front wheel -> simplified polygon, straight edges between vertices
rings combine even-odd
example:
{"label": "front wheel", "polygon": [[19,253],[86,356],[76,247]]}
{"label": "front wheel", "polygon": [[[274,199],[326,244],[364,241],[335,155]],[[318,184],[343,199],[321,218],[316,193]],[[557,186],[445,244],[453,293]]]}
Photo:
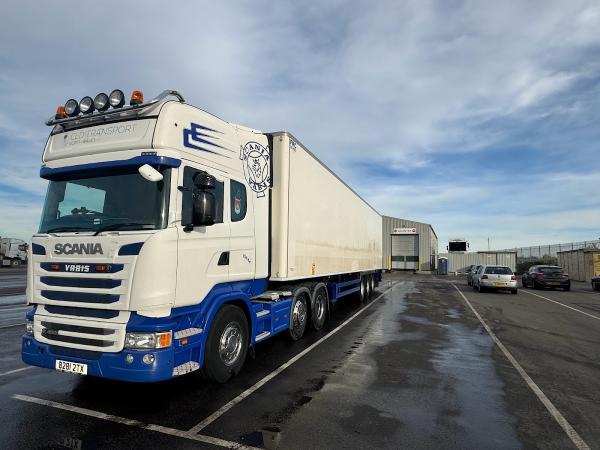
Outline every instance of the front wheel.
{"label": "front wheel", "polygon": [[245,360],[249,343],[248,323],[244,313],[238,306],[225,304],[217,313],[214,319],[206,342],[205,357],[203,372],[208,379],[218,383],[224,383],[241,370]]}
{"label": "front wheel", "polygon": [[570,291],[570,286],[566,286],[564,289],[564,291]]}

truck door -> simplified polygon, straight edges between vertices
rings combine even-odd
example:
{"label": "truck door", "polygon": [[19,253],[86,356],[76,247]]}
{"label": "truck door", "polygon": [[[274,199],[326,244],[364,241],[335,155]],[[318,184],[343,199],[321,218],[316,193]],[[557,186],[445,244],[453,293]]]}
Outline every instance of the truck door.
{"label": "truck door", "polygon": [[[181,220],[178,224],[178,259],[176,296],[178,305],[185,305],[197,303],[205,298],[210,291],[215,285],[228,282],[229,273],[230,228],[226,203],[229,193],[229,181],[214,170],[187,164],[179,172],[178,186],[183,186],[183,190],[178,193],[180,199],[177,203],[180,207]],[[210,226],[197,226],[190,230],[185,230],[183,224],[190,223],[193,201],[193,178],[200,171],[207,172],[217,178],[216,188],[212,191],[215,197],[216,209],[215,223]]]}
{"label": "truck door", "polygon": [[230,192],[229,201],[230,219],[231,223],[230,228],[231,232],[230,247],[230,267],[229,277],[230,281],[249,280],[254,279],[255,269],[255,249],[253,209],[252,197],[248,195],[248,190],[243,182],[234,179],[230,179]]}

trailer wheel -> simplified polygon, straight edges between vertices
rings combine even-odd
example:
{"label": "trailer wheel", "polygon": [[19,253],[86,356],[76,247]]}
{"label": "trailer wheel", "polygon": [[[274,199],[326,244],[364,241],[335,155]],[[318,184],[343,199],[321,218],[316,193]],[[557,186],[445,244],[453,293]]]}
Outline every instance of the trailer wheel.
{"label": "trailer wheel", "polygon": [[328,296],[326,287],[324,283],[319,283],[314,286],[313,291],[311,313],[311,324],[313,329],[317,330],[321,330],[325,323],[328,305]]}
{"label": "trailer wheel", "polygon": [[360,282],[360,289],[358,294],[361,303],[365,301],[367,297],[367,289],[366,284],[365,277],[361,277]]}
{"label": "trailer wheel", "polygon": [[20,260],[18,259],[15,259],[11,260],[11,266],[14,267],[18,267],[20,264]]}
{"label": "trailer wheel", "polygon": [[369,277],[369,279],[371,295],[372,297],[375,293],[375,277],[372,273]]}
{"label": "trailer wheel", "polygon": [[302,338],[306,329],[308,314],[308,307],[310,299],[310,292],[308,288],[304,287],[300,287],[293,291],[293,299],[290,313],[289,334],[292,340],[296,341]]}
{"label": "trailer wheel", "polygon": [[243,311],[237,306],[225,304],[217,313],[213,321],[206,343],[203,373],[209,379],[218,383],[224,383],[240,371],[245,361],[249,342],[249,333],[247,320]]}
{"label": "trailer wheel", "polygon": [[372,295],[372,288],[369,275],[367,275],[364,277],[366,292],[366,297],[367,299],[371,297]]}

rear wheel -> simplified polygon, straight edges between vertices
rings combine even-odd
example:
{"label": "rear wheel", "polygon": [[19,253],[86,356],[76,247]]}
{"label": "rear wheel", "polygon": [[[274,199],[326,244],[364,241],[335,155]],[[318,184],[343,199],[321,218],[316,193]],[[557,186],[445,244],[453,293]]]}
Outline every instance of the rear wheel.
{"label": "rear wheel", "polygon": [[570,291],[570,286],[566,286],[564,289],[564,291]]}
{"label": "rear wheel", "polygon": [[478,292],[482,293],[485,292],[485,288],[482,286],[480,285],[482,284],[478,284],[477,288]]}
{"label": "rear wheel", "polygon": [[11,265],[12,267],[16,267],[20,266],[20,262],[21,263],[19,259],[14,259],[12,260],[11,261]]}
{"label": "rear wheel", "polygon": [[319,283],[314,287],[313,294],[313,298],[311,314],[311,323],[312,327],[316,330],[320,330],[323,328],[326,318],[327,309],[328,301],[328,297],[326,287],[324,283]]}
{"label": "rear wheel", "polygon": [[372,295],[372,287],[370,279],[370,275],[366,275],[364,278],[365,285],[366,291],[366,298],[370,298]]}
{"label": "rear wheel", "polygon": [[513,289],[515,290],[511,290],[511,294],[516,295],[518,294],[518,289]]}
{"label": "rear wheel", "polygon": [[308,316],[308,307],[310,299],[310,292],[308,288],[304,287],[301,287],[293,291],[293,297],[290,315],[289,332],[290,338],[295,341],[299,340],[304,335],[306,328]]}
{"label": "rear wheel", "polygon": [[245,360],[249,342],[248,324],[244,313],[239,307],[225,304],[216,314],[207,339],[203,372],[208,379],[218,383],[224,383],[241,370]]}
{"label": "rear wheel", "polygon": [[366,300],[367,296],[367,291],[366,282],[364,277],[361,277],[360,282],[359,298],[361,302],[364,302]]}
{"label": "rear wheel", "polygon": [[531,286],[530,287],[534,289],[538,289],[538,286],[535,280],[532,280]]}
{"label": "rear wheel", "polygon": [[375,279],[375,275],[371,274],[373,275],[370,275],[369,280],[371,284],[371,292],[373,296],[375,293],[376,284]]}

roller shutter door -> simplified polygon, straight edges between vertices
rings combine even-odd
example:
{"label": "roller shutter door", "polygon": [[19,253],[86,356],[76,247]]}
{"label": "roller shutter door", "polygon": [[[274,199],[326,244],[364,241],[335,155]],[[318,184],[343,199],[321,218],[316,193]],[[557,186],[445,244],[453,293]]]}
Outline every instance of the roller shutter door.
{"label": "roller shutter door", "polygon": [[391,252],[391,263],[392,269],[407,270],[418,270],[419,253],[418,244],[418,235],[392,235],[391,238],[392,247]]}

